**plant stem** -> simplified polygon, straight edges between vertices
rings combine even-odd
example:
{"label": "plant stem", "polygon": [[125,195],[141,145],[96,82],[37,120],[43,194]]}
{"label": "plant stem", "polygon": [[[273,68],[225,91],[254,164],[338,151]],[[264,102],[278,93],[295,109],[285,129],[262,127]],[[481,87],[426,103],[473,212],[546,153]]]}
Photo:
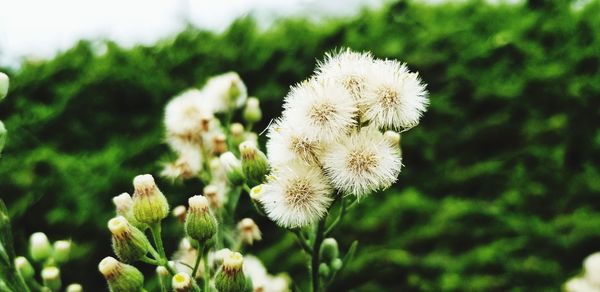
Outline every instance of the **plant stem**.
{"label": "plant stem", "polygon": [[323,240],[324,230],[326,218],[325,216],[323,219],[318,222],[316,229],[315,234],[312,251],[311,262],[311,272],[312,292],[316,292],[320,291],[319,274],[319,266],[320,262],[319,253],[321,244]]}
{"label": "plant stem", "polygon": [[200,246],[202,245],[200,243],[197,250],[197,255],[195,261],[191,276],[193,277],[191,278],[196,278],[197,271],[200,263],[201,258],[202,258],[204,246]]}
{"label": "plant stem", "polygon": [[209,292],[210,290],[210,270],[208,262],[208,248],[206,248],[203,256],[204,272],[204,290],[205,292]]}
{"label": "plant stem", "polygon": [[150,224],[150,228],[153,239],[154,242],[158,250],[158,253],[159,259],[162,265],[168,270],[171,275],[175,275],[176,274],[172,267],[169,264],[165,252],[161,236],[161,226],[160,221],[156,223]]}
{"label": "plant stem", "polygon": [[150,264],[155,265],[161,265],[160,261],[149,258],[146,256],[145,256],[141,258],[140,261]]}
{"label": "plant stem", "polygon": [[346,199],[343,197],[342,196],[341,201],[342,205],[340,211],[334,221],[329,225],[324,234],[325,237],[329,235],[333,230],[336,226],[341,220],[345,214],[347,209]]}
{"label": "plant stem", "polygon": [[307,241],[305,237],[300,229],[290,229],[291,232],[295,234],[299,243],[304,251],[309,254],[312,254],[312,249],[307,242]]}

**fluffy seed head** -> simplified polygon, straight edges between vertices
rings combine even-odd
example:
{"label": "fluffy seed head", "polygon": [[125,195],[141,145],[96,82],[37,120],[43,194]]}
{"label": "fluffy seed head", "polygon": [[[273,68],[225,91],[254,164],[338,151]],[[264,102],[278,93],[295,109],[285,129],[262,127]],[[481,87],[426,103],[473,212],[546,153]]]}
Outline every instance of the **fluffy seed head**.
{"label": "fluffy seed head", "polygon": [[285,100],[284,111],[283,115],[293,124],[300,125],[305,129],[305,133],[310,140],[329,141],[335,140],[339,136],[347,133],[350,128],[356,124],[355,118],[357,113],[357,109],[356,104],[347,90],[338,84],[324,80],[311,79],[293,87]]}
{"label": "fluffy seed head", "polygon": [[406,129],[416,126],[419,122],[419,119],[426,110],[429,102],[427,96],[428,94],[424,85],[416,73],[410,73],[405,65],[396,61],[388,60],[383,61],[379,60],[375,63],[377,67],[376,71],[378,76],[373,81],[369,83],[364,95],[365,109],[364,118],[379,128]]}
{"label": "fluffy seed head", "polygon": [[382,134],[372,127],[368,127],[362,129],[359,133],[355,133],[342,139],[337,143],[333,144],[328,150],[323,159],[323,164],[326,174],[331,179],[333,186],[345,194],[352,194],[360,197],[373,191],[383,189],[395,182],[400,171],[401,165],[401,160],[399,148],[394,147],[386,140]]}
{"label": "fluffy seed head", "polygon": [[168,139],[179,139],[192,144],[199,144],[200,135],[203,131],[203,122],[213,116],[211,110],[206,105],[206,99],[200,91],[196,89],[190,89],[173,98],[165,108],[165,117],[164,121],[167,132]]}
{"label": "fluffy seed head", "polygon": [[210,101],[211,109],[215,112],[222,112],[241,107],[245,102],[247,98],[247,89],[245,85],[238,74],[234,72],[230,72],[215,76],[209,79],[204,87],[203,86],[202,92]]}
{"label": "fluffy seed head", "polygon": [[259,199],[263,205],[270,219],[274,221],[279,225],[288,228],[293,228],[305,226],[320,219],[327,212],[327,208],[330,204],[332,200],[331,195],[332,190],[327,179],[318,167],[309,166],[301,163],[296,162],[275,170],[271,179],[262,187],[262,195]]}
{"label": "fluffy seed head", "polygon": [[268,157],[270,163],[275,166],[280,165],[285,165],[289,162],[295,160],[299,160],[307,164],[316,165],[320,164],[319,158],[324,148],[323,143],[310,138],[298,125],[294,124],[287,120],[280,119],[271,126],[267,135],[269,139],[266,145],[267,149]]}

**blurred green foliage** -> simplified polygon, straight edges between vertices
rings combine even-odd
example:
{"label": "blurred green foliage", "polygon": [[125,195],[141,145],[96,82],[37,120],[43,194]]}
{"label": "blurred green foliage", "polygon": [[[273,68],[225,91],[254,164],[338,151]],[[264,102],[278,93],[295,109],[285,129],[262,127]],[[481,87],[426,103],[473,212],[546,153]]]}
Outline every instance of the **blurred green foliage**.
{"label": "blurred green foliage", "polygon": [[[364,11],[354,18],[315,23],[299,19],[281,21],[265,32],[250,18],[240,19],[221,35],[191,28],[156,45],[124,49],[111,42],[82,42],[50,61],[28,61],[12,75],[9,97],[0,109],[10,135],[0,166],[0,191],[13,217],[17,253],[25,253],[26,236],[35,231],[46,231],[52,239],[71,238],[79,244],[79,260],[68,264],[64,282],[79,281],[90,288],[105,285],[95,266],[101,258],[111,253],[106,221],[114,213],[110,197],[132,189],[131,179],[140,172],[157,174],[169,151],[162,141],[162,109],[169,98],[190,86],[202,84],[209,76],[230,70],[239,72],[252,94],[261,98],[267,117],[258,128],[265,129],[269,118],[279,115],[282,98],[290,85],[307,77],[325,52],[344,46],[373,52],[377,57],[400,59],[419,72],[431,91],[431,106],[420,126],[403,135],[404,169],[397,184],[388,192],[363,200],[335,234],[344,251],[355,238],[361,242],[355,259],[334,286],[334,291],[542,291],[555,290],[579,269],[583,257],[600,249],[600,52],[600,1],[574,7],[572,1],[532,0],[522,4],[490,4],[483,1],[437,4],[395,2],[378,11]],[[263,257],[272,273],[287,271],[295,278],[305,278],[304,261],[292,238],[262,218],[257,218],[266,239],[251,250]],[[185,198],[200,191],[197,182],[172,187],[164,180],[158,182],[174,205],[184,202]],[[179,227],[170,219],[167,248],[175,248]],[[242,215],[255,216],[248,207]]]}

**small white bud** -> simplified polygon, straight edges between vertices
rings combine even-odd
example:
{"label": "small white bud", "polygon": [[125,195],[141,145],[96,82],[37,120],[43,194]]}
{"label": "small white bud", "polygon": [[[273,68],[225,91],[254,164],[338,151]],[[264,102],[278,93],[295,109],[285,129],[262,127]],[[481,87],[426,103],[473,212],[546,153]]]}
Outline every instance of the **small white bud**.
{"label": "small white bud", "polygon": [[46,267],[42,269],[41,274],[44,286],[50,288],[51,291],[57,291],[59,290],[61,286],[60,271],[57,267],[49,266],[51,267]]}
{"label": "small white bud", "polygon": [[76,283],[74,283],[67,286],[66,291],[67,292],[83,292],[83,289],[81,285]]}
{"label": "small white bud", "polygon": [[30,250],[31,256],[34,261],[39,262],[44,260],[51,256],[52,252],[52,248],[49,241],[47,237],[44,233],[40,232],[36,232],[31,235],[30,240]]}
{"label": "small white bud", "polygon": [[249,218],[244,218],[239,222],[237,227],[241,241],[249,245],[253,245],[254,241],[259,241],[262,239],[261,232],[259,228],[256,224],[253,219]]}
{"label": "small white bud", "polygon": [[71,246],[71,241],[65,240],[59,240],[54,243],[54,252],[53,256],[55,260],[59,263],[63,263],[67,262],[70,256]]}
{"label": "small white bud", "polygon": [[172,215],[177,218],[182,222],[185,221],[185,218],[187,211],[186,207],[182,205],[178,205],[180,206],[175,207],[172,212]]}
{"label": "small white bud", "polygon": [[0,73],[0,101],[2,101],[6,96],[8,92],[9,86],[9,79],[7,75],[5,73],[1,72]]}

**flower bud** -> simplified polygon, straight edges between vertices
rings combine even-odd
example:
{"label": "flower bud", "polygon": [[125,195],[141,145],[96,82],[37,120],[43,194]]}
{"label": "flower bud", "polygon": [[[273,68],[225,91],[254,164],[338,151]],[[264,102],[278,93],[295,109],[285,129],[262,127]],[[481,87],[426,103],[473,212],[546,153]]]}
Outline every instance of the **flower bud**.
{"label": "flower bud", "polygon": [[600,252],[597,252],[590,255],[585,258],[583,263],[584,271],[584,276],[586,280],[590,283],[595,286],[600,287]]}
{"label": "flower bud", "polygon": [[171,291],[171,276],[167,269],[163,266],[159,266],[156,268],[156,272],[161,286],[166,288],[167,291]]}
{"label": "flower bud", "polygon": [[263,188],[264,184],[260,184],[260,185],[255,186],[251,189],[250,194],[251,199],[257,201],[260,199],[263,193]]}
{"label": "flower bud", "polygon": [[173,290],[173,291],[180,292],[199,291],[199,289],[192,278],[191,278],[189,274],[185,273],[177,273],[172,277],[172,281],[171,283]]}
{"label": "flower bud", "polygon": [[99,264],[99,270],[103,275],[107,281],[109,288],[111,292],[119,292],[140,291],[143,287],[144,278],[142,273],[134,267],[130,265],[122,263],[111,257],[105,257]]}
{"label": "flower bud", "polygon": [[333,261],[335,259],[339,257],[339,250],[337,241],[333,238],[327,238],[323,240],[320,250],[320,257],[322,258],[323,262],[329,263]]}
{"label": "flower bud", "polygon": [[244,127],[242,124],[238,123],[232,123],[230,127],[231,139],[232,147],[237,147],[245,140],[245,136]]}
{"label": "flower bud", "polygon": [[5,145],[7,137],[7,131],[2,121],[0,121],[0,152],[2,151]]}
{"label": "flower bud", "polygon": [[209,201],[203,196],[197,196],[190,197],[188,201],[189,205],[189,209],[185,223],[185,230],[188,236],[193,239],[198,241],[200,244],[204,244],[216,234],[217,228],[217,223],[216,219],[209,209]]}
{"label": "flower bud", "polygon": [[333,271],[338,271],[342,268],[343,264],[343,261],[339,258],[335,258],[331,263],[331,267]]}
{"label": "flower bud", "polygon": [[206,186],[205,186],[203,190],[203,194],[205,198],[206,197],[209,202],[210,208],[215,209],[221,206],[222,202],[222,201],[219,195],[219,190],[217,186],[215,185],[210,184]]}
{"label": "flower bud", "polygon": [[83,289],[81,285],[77,283],[73,283],[68,286],[67,287],[65,291],[68,292],[83,292]]}
{"label": "flower bud", "polygon": [[246,178],[253,184],[259,184],[263,182],[266,175],[269,171],[269,164],[266,155],[261,151],[251,142],[245,142],[239,145],[240,151],[242,169]]}
{"label": "flower bud", "polygon": [[41,274],[42,279],[43,281],[43,285],[48,288],[52,291],[59,291],[61,287],[60,271],[57,267],[51,266],[42,269]]}
{"label": "flower bud", "polygon": [[219,155],[223,153],[227,152],[228,149],[226,137],[224,134],[220,133],[216,135],[215,135],[213,139],[213,150],[215,155]]}
{"label": "flower bud", "polygon": [[123,216],[118,216],[108,221],[108,227],[112,234],[112,243],[114,252],[119,258],[121,260],[125,262],[132,262],[140,259],[148,253],[150,244],[144,233],[130,224]]}
{"label": "flower bud", "polygon": [[2,101],[6,96],[8,92],[9,86],[9,79],[7,75],[5,73],[1,72],[0,73],[0,101]]}
{"label": "flower bud", "polygon": [[400,147],[401,137],[401,135],[397,132],[389,130],[384,133],[384,138],[392,145],[396,147]]}
{"label": "flower bud", "polygon": [[20,256],[15,258],[14,263],[17,270],[23,278],[23,279],[27,280],[32,278],[35,274],[35,270],[31,264],[25,257]]}
{"label": "flower bud", "polygon": [[58,264],[67,262],[70,256],[71,246],[71,242],[67,240],[61,240],[54,242],[54,250],[53,257],[54,259]]}
{"label": "flower bud", "polygon": [[186,207],[182,205],[178,205],[180,206],[175,207],[172,212],[173,216],[177,218],[182,222],[185,222],[185,219],[187,211]]}
{"label": "flower bud", "polygon": [[125,217],[130,224],[141,230],[145,230],[147,227],[147,225],[142,223],[137,220],[133,214],[133,200],[128,193],[123,193],[119,195],[114,197],[113,198],[113,202],[116,208],[116,214]]}
{"label": "flower bud", "polygon": [[218,272],[215,277],[215,286],[219,292],[232,292],[245,291],[246,287],[246,280],[243,271],[243,257],[240,253],[236,252],[230,252],[224,259],[221,268]]}
{"label": "flower bud", "polygon": [[255,222],[250,218],[244,218],[239,222],[237,226],[241,242],[252,245],[254,241],[259,241],[262,239],[261,232]]}
{"label": "flower bud", "polygon": [[262,119],[262,112],[260,108],[259,101],[256,97],[250,97],[247,101],[243,113],[243,117],[246,122],[250,124],[256,123]]}
{"label": "flower bud", "polygon": [[148,174],[144,175],[139,175],[134,178],[133,182],[135,190],[133,197],[133,212],[135,219],[140,222],[150,225],[158,223],[163,219],[169,215],[169,206],[166,198],[156,185],[153,177]]}
{"label": "flower bud", "polygon": [[213,259],[215,265],[218,266],[222,265],[225,257],[229,256],[229,255],[232,251],[228,248],[224,248],[214,252]]}
{"label": "flower bud", "polygon": [[325,263],[320,263],[318,271],[320,276],[326,279],[329,277],[331,271],[327,264]]}
{"label": "flower bud", "polygon": [[233,185],[242,185],[245,179],[241,163],[231,152],[227,152],[220,155],[220,160],[223,168],[225,172],[227,178],[229,182]]}
{"label": "flower bud", "polygon": [[49,241],[47,237],[44,233],[40,232],[36,232],[31,235],[30,240],[30,251],[31,257],[34,261],[39,262],[45,260],[51,256],[52,252],[52,248]]}

